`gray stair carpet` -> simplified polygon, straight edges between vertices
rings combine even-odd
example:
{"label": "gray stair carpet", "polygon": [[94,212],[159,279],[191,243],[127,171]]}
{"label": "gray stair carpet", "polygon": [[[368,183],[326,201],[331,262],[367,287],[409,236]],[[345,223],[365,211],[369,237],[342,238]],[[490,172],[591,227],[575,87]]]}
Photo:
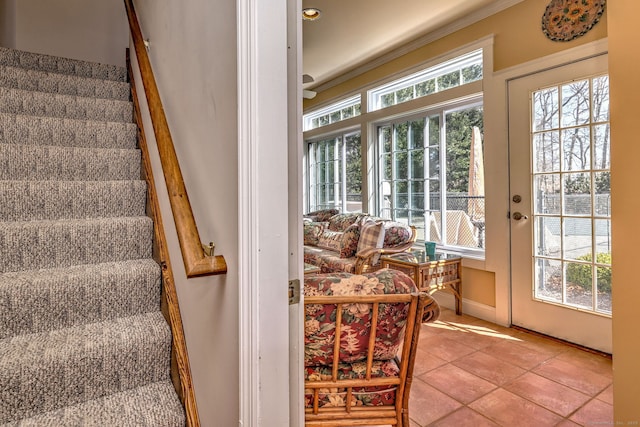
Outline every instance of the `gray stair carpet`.
{"label": "gray stair carpet", "polygon": [[141,178],[141,159],[137,144],[137,128],[132,122],[132,106],[125,68],[0,48],[0,427],[52,426],[185,426],[185,414],[170,377],[171,331],[161,311],[161,269],[152,258],[154,224],[146,214],[146,184]]}

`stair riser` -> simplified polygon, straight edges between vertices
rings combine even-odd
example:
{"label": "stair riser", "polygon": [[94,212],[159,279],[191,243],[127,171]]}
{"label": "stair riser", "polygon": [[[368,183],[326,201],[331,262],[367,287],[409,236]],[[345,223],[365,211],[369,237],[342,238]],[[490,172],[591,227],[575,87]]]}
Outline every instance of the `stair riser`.
{"label": "stair riser", "polygon": [[72,219],[99,217],[114,217],[141,216],[145,215],[146,185],[145,181],[95,181],[89,182],[67,181],[58,182],[54,181],[0,181],[0,221],[18,221]]}
{"label": "stair riser", "polygon": [[0,113],[0,143],[9,144],[42,145],[72,146],[77,147],[131,149],[136,148],[136,127],[133,123],[111,122],[103,122],[69,119],[53,118]]}
{"label": "stair riser", "polygon": [[25,68],[42,71],[73,75],[84,77],[117,81],[126,82],[126,68],[113,65],[103,64],[39,54],[0,47],[0,65],[12,66]]}
{"label": "stair riser", "polygon": [[167,379],[169,375],[171,337],[169,327],[160,313],[119,319],[109,323],[99,323],[63,330],[54,331],[48,334],[33,334],[0,341],[0,388],[3,392],[2,410],[0,414],[0,424],[68,406]]}
{"label": "stair riser", "polygon": [[158,264],[149,259],[123,262],[72,267],[68,269],[58,269],[0,274],[0,299],[2,306],[0,313],[0,340],[18,335],[46,332],[52,330],[156,311],[160,305],[160,270]]}
{"label": "stair riser", "polygon": [[0,180],[61,180],[65,181],[78,180],[104,181],[115,180],[140,180],[140,150],[115,150],[87,149],[72,147],[38,146],[30,146],[3,144],[0,147]]}
{"label": "stair riser", "polygon": [[35,222],[0,223],[0,253],[5,254],[0,260],[0,272],[11,272],[38,269],[147,258],[151,258],[152,238],[152,224],[150,218],[142,217],[138,218],[120,218],[85,221]]}
{"label": "stair riser", "polygon": [[65,95],[56,95],[44,93],[3,88],[0,87],[0,97],[3,101],[0,105],[0,111],[6,113],[76,119],[123,122],[131,122],[133,109],[131,102],[80,97]]}
{"label": "stair riser", "polygon": [[130,91],[128,83],[86,78],[82,77],[31,70],[15,67],[0,66],[0,86],[8,88],[85,97],[91,97],[105,99],[113,99],[125,101],[129,101],[130,97]]}

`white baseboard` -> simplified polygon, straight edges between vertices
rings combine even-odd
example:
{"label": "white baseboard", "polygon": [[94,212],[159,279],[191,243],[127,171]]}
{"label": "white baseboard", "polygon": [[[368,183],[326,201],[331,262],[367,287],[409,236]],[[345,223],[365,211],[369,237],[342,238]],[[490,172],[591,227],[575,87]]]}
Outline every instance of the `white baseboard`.
{"label": "white baseboard", "polygon": [[[495,307],[490,306],[466,299],[462,298],[462,313],[471,316],[490,322],[496,323],[496,311]],[[445,292],[436,292],[431,296],[437,301],[440,306],[453,310],[455,310],[455,299],[452,294]]]}

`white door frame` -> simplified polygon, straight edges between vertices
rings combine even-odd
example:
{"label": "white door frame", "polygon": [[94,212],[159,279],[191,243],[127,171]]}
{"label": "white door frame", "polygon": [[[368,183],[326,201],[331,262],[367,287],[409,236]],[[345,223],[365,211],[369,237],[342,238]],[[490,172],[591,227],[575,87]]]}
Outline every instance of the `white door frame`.
{"label": "white door frame", "polygon": [[239,426],[289,426],[289,316],[287,290],[289,273],[288,260],[289,231],[288,216],[288,165],[287,0],[237,0],[238,145],[239,275]]}
{"label": "white door frame", "polygon": [[[493,147],[501,147],[507,154],[508,146],[508,119],[507,86],[510,80],[536,73],[547,69],[556,67],[606,52],[608,47],[606,38],[554,54],[496,72],[490,80],[490,87],[485,87],[485,111],[492,111],[491,118],[485,122],[485,131],[488,126],[495,131],[491,133],[500,140]],[[496,315],[496,323],[503,325],[511,325],[511,290],[510,273],[509,250],[510,245],[509,224],[507,217],[510,193],[508,189],[501,202],[505,207],[502,225],[499,232],[501,241],[505,241],[504,261],[504,265],[487,265],[487,269],[496,273],[495,287]],[[508,181],[508,174],[502,178]]]}

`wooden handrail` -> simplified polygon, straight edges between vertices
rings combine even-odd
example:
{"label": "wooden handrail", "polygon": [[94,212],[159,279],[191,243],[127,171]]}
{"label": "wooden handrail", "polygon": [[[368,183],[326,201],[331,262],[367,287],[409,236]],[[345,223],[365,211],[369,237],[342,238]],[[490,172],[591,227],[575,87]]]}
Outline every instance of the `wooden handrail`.
{"label": "wooden handrail", "polygon": [[200,427],[199,417],[189,360],[173,273],[164,229],[162,216],[159,206],[152,168],[137,95],[130,60],[130,52],[127,48],[127,68],[131,84],[131,91],[134,107],[134,119],[138,128],[138,144],[141,154],[144,177],[147,184],[147,208],[153,220],[154,226],[154,260],[161,264],[162,284],[162,297],[161,310],[171,328],[172,336],[171,367],[171,378],[175,389],[185,409],[187,427]]}
{"label": "wooden handrail", "polygon": [[189,200],[172,139],[148,55],[145,48],[141,31],[132,0],[124,0],[131,33],[153,127],[174,220],[187,277],[223,274],[227,272],[226,261],[222,255],[215,256],[205,254],[199,235]]}

